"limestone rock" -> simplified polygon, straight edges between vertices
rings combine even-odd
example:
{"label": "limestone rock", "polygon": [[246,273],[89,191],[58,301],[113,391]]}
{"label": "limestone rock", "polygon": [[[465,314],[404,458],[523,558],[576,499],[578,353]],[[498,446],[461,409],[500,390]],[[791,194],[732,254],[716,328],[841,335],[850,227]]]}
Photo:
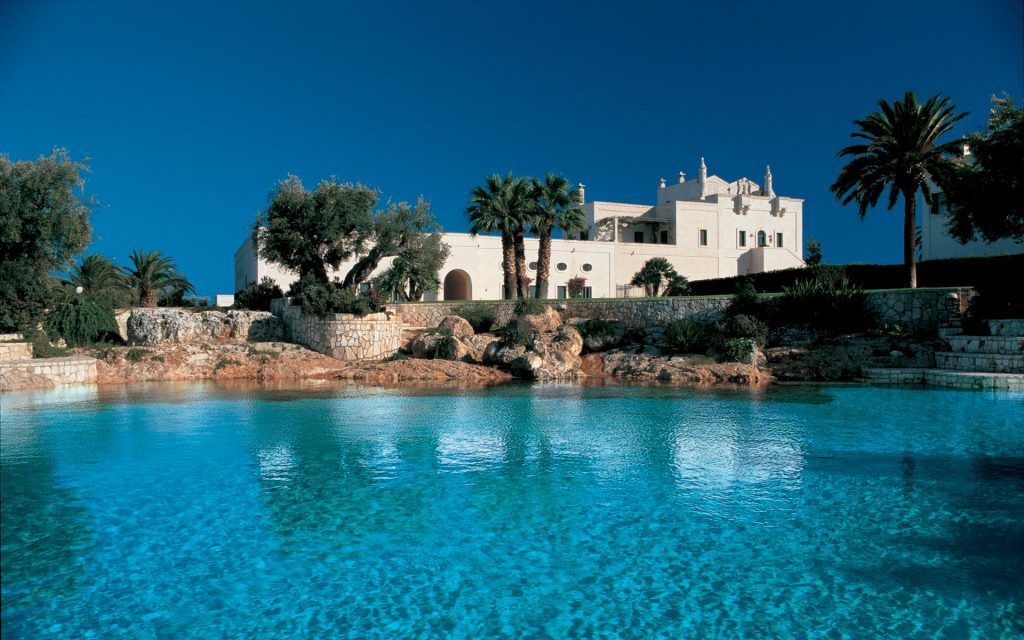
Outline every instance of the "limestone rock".
{"label": "limestone rock", "polygon": [[418,333],[409,341],[408,346],[409,353],[415,358],[422,359],[433,359],[436,349],[437,343],[441,336],[436,333],[423,331]]}
{"label": "limestone rock", "polygon": [[474,330],[471,324],[461,316],[450,315],[442,318],[438,325],[439,329],[449,329],[454,337],[459,338],[474,335]]}
{"label": "limestone rock", "polygon": [[749,364],[731,363],[718,363],[704,357],[656,356],[641,353],[633,354],[620,351],[610,353],[585,355],[580,369],[591,375],[607,375],[641,381],[654,381],[679,384],[698,385],[732,384],[739,385],[762,385],[771,381],[770,374]]}
{"label": "limestone rock", "polygon": [[407,359],[381,362],[371,362],[353,363],[338,373],[336,377],[378,384],[410,383],[454,385],[461,387],[479,387],[504,382],[511,379],[511,375],[499,369],[462,362],[443,360],[421,360]]}
{"label": "limestone rock", "polygon": [[132,310],[126,321],[127,341],[133,345],[189,344],[258,341],[269,341],[281,339],[282,325],[270,312],[248,311],[230,311],[226,313],[217,311],[194,312],[189,310],[170,308],[137,308]]}
{"label": "limestone rock", "polygon": [[562,319],[559,313],[553,308],[546,306],[541,314],[533,314],[520,316],[517,320],[517,326],[521,332],[533,335],[543,333],[555,331],[558,327],[562,325]]}

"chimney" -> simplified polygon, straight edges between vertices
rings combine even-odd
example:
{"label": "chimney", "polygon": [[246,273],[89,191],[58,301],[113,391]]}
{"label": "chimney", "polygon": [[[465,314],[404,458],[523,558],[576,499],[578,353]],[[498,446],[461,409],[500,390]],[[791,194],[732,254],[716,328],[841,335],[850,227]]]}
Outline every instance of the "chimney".
{"label": "chimney", "polygon": [[683,171],[680,171],[678,175],[678,183],[681,184],[685,182],[685,175]]}
{"label": "chimney", "polygon": [[581,205],[585,204],[585,185],[581,182],[577,185],[578,192],[578,196],[579,204]]}

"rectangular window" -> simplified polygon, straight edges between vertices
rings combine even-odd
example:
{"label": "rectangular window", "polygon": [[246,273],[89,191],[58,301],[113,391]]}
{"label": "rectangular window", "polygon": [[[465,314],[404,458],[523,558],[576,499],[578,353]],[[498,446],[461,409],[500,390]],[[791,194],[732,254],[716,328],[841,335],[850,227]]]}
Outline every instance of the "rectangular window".
{"label": "rectangular window", "polygon": [[746,234],[746,230],[739,230],[738,234],[738,243],[740,247],[746,247],[747,243]]}
{"label": "rectangular window", "polygon": [[590,286],[584,286],[583,288],[582,297],[585,298],[591,298],[592,296],[592,287]]}
{"label": "rectangular window", "polygon": [[663,244],[668,244],[669,242],[669,234],[667,230],[663,230],[660,232],[661,242]]}
{"label": "rectangular window", "polygon": [[635,231],[634,234],[634,242],[637,243],[643,243],[644,241],[644,232],[642,231]]}
{"label": "rectangular window", "polygon": [[699,229],[699,246],[705,247],[708,246],[708,231],[705,229]]}
{"label": "rectangular window", "polygon": [[780,248],[784,246],[783,243],[783,235],[781,232],[777,232],[779,233],[776,233],[776,246]]}
{"label": "rectangular window", "polygon": [[537,296],[537,286],[535,285],[529,285],[527,293],[529,298],[536,298]]}
{"label": "rectangular window", "polygon": [[579,239],[584,241],[588,240],[588,231],[584,231],[579,234],[580,235]]}
{"label": "rectangular window", "polygon": [[567,286],[557,286],[557,299],[567,299]]}

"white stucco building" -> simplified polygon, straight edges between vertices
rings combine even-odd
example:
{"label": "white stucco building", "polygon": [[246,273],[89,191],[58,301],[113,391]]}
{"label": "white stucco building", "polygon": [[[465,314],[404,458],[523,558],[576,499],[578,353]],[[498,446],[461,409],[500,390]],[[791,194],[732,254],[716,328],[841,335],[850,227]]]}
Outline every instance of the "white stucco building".
{"label": "white stucco building", "polygon": [[[586,278],[586,297],[620,297],[639,293],[627,283],[648,259],[661,255],[674,265],[678,272],[691,280],[725,277],[800,266],[803,262],[802,199],[776,195],[770,169],[766,169],[762,186],[745,177],[732,182],[709,174],[702,158],[696,180],[686,180],[682,171],[671,185],[661,179],[653,205],[586,201],[584,187],[579,185],[589,228],[577,237],[552,240],[550,296],[565,297],[568,279],[578,276]],[[427,299],[501,299],[502,295],[501,243],[498,237],[445,232],[444,239],[452,251],[440,274],[444,286],[435,294],[427,294]],[[235,290],[269,275],[285,290],[298,276],[256,257],[251,241],[248,237],[235,254]],[[536,238],[526,238],[527,257],[534,280],[538,245]],[[334,275],[342,278],[352,263],[345,263]]]}

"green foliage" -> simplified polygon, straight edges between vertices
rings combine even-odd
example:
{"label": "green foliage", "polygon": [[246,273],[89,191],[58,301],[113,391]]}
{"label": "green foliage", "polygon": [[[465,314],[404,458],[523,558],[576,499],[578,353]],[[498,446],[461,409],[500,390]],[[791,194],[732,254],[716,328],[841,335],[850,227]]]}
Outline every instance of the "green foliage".
{"label": "green foliage", "polygon": [[99,254],[91,254],[86,256],[69,270],[64,282],[72,288],[80,287],[83,294],[103,300],[113,308],[129,306],[133,302],[131,293],[125,280],[123,271],[108,258]]}
{"label": "green foliage", "polygon": [[525,258],[524,233],[537,218],[535,182],[528,178],[520,178],[509,173],[504,176],[494,174],[486,178],[484,185],[475,187],[471,192],[466,214],[472,234],[496,232],[501,233],[503,278],[506,298],[526,297],[527,278]]}
{"label": "green foliage", "polygon": [[798,280],[788,287],[784,287],[784,293],[779,302],[779,312],[780,320],[793,324],[810,324],[819,328],[837,330],[862,328],[870,326],[870,319],[866,316],[865,305],[865,296],[861,287],[850,280],[842,269],[837,267],[819,267],[813,270],[811,277]]}
{"label": "green foliage", "polygon": [[508,347],[517,346],[523,346],[527,348],[531,348],[533,344],[532,337],[527,331],[522,331],[515,320],[509,321],[505,326],[495,331],[495,332],[502,346]]}
{"label": "green foliage", "polygon": [[931,185],[949,173],[953,159],[960,153],[961,141],[939,142],[941,137],[952,131],[954,125],[967,114],[957,113],[950,100],[937,95],[920,104],[914,92],[907,92],[902,100],[891,103],[884,100],[878,101],[879,111],[855,122],[858,128],[851,136],[859,140],[858,144],[846,147],[838,153],[839,157],[851,157],[830,189],[845,205],[855,201],[862,219],[888,190],[887,207],[891,210],[902,195],[904,202],[904,259],[907,269],[909,286],[916,286],[915,220],[918,192],[929,205],[936,198]]}
{"label": "green foliage", "polygon": [[870,333],[875,336],[895,338],[906,338],[913,334],[908,328],[897,323],[879,322],[875,327],[871,329]]}
{"label": "green foliage", "polygon": [[293,286],[293,294],[305,313],[313,315],[321,315],[337,313],[353,314],[359,316],[384,310],[379,296],[372,294],[360,294],[349,288],[345,288],[335,282],[317,282],[314,277],[308,275]]}
{"label": "green foliage", "polygon": [[567,280],[567,294],[569,298],[582,298],[586,284],[586,278],[582,276],[576,276]]}
{"label": "green foliage", "polygon": [[45,324],[46,332],[51,339],[63,338],[68,347],[74,347],[91,344],[117,335],[118,329],[112,310],[106,302],[90,296],[71,292],[63,297],[46,315]]}
{"label": "green foliage", "polygon": [[495,306],[483,304],[464,304],[454,308],[453,312],[470,323],[476,333],[482,333],[490,331],[492,326],[495,322],[497,310]]}
{"label": "green foliage", "polygon": [[438,359],[454,359],[457,352],[457,345],[451,329],[447,327],[438,327],[433,331],[437,336],[433,344],[433,358]]}
{"label": "green foliage", "polygon": [[575,187],[571,187],[569,181],[563,176],[548,172],[543,182],[533,179],[533,187],[531,197],[533,211],[531,231],[538,236],[537,298],[547,298],[550,275],[551,236],[554,229],[558,228],[567,234],[586,230],[586,217],[579,205],[579,193]]}
{"label": "green foliage", "polygon": [[734,295],[725,311],[726,316],[748,315],[758,318],[766,318],[769,314],[768,304],[764,297],[759,294],[753,283],[748,280],[740,282]]}
{"label": "green foliage", "polygon": [[272,299],[284,298],[284,291],[269,277],[264,276],[259,282],[251,283],[235,294],[234,308],[246,310],[269,311]]}
{"label": "green foliage", "polygon": [[425,292],[433,292],[438,290],[440,286],[439,271],[450,254],[450,247],[443,241],[440,233],[412,236],[401,249],[389,268],[373,279],[373,288],[388,297],[395,295],[401,300],[421,300]]}
{"label": "green foliage", "polygon": [[732,338],[725,341],[720,349],[720,359],[725,362],[730,362],[749,363],[753,354],[754,342],[749,338],[744,338]]}
{"label": "green foliage", "polygon": [[993,97],[987,131],[969,134],[964,140],[970,149],[971,157],[957,164],[941,183],[951,211],[950,230],[952,234],[964,243],[978,236],[989,242],[1004,238],[1024,239],[1024,106],[1018,107],[1011,97]]}
{"label": "green foliage", "polygon": [[129,258],[132,265],[124,269],[124,276],[128,286],[140,304],[145,307],[155,308],[162,297],[177,297],[179,301],[187,293],[195,293],[194,287],[178,270],[174,260],[155,251],[134,250]]}
{"label": "green foliage", "polygon": [[540,315],[544,313],[546,306],[541,302],[532,298],[521,298],[516,301],[514,308],[514,314],[518,317],[530,315]]}
{"label": "green foliage", "polygon": [[49,272],[63,271],[75,256],[89,244],[91,238],[90,209],[95,203],[91,198],[82,198],[80,190],[85,186],[81,175],[88,170],[85,164],[71,160],[66,150],[58,149],[48,156],[41,156],[35,161],[12,162],[6,154],[0,155],[0,331],[23,330],[38,323],[52,299],[53,289]]}
{"label": "green foliage", "polygon": [[56,346],[52,344],[46,332],[35,328],[28,328],[23,331],[24,338],[32,345],[33,355],[34,358],[49,358],[66,356],[69,351],[65,348]]}
{"label": "green foliage", "polygon": [[592,318],[581,322],[576,325],[576,329],[584,338],[591,337],[600,337],[611,336],[624,333],[624,327],[623,323],[615,321],[611,321],[600,318]]}
{"label": "green foliage", "polygon": [[230,358],[225,358],[221,357],[215,364],[212,370],[213,373],[217,373],[221,370],[231,366],[239,366],[243,364],[236,359]]}
{"label": "green foliage", "polygon": [[667,285],[666,284],[665,296],[684,296],[690,294],[690,288],[688,279],[684,276],[679,274],[676,274],[669,279]]}
{"label": "green foliage", "polygon": [[763,345],[766,343],[769,331],[768,325],[755,317],[743,314],[728,316],[718,323],[718,328],[721,334],[726,338],[749,338],[759,345]]}
{"label": "green foliage", "polygon": [[132,363],[138,363],[142,361],[149,352],[145,349],[141,348],[130,348],[125,354],[125,359]]}
{"label": "green foliage", "polygon": [[669,261],[663,257],[655,257],[646,261],[639,271],[632,278],[630,284],[634,286],[643,286],[647,297],[657,297],[663,285],[674,282],[679,275]]}
{"label": "green foliage", "polygon": [[808,237],[806,244],[806,255],[805,262],[807,266],[812,267],[821,264],[823,258],[822,253],[822,247],[821,243],[812,237]]}
{"label": "green foliage", "polygon": [[706,354],[711,345],[711,330],[707,324],[693,319],[683,319],[670,322],[665,328],[664,340],[668,348],[674,353],[687,354]]}

